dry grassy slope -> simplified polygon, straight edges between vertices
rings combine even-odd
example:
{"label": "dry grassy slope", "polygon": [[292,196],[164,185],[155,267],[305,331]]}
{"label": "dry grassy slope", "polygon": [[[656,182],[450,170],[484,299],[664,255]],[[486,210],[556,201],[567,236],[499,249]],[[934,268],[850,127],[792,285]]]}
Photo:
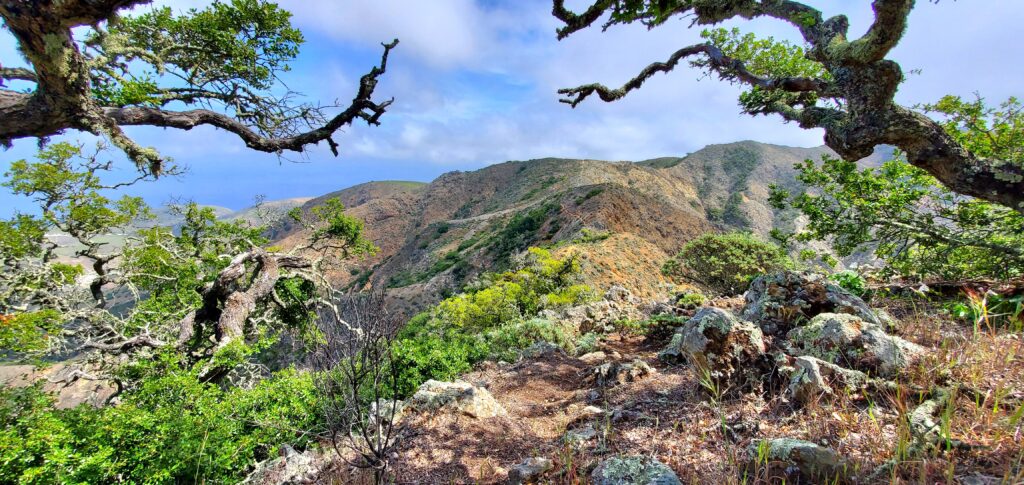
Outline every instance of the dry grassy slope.
{"label": "dry grassy slope", "polygon": [[[531,246],[578,240],[582,228],[605,230],[621,236],[600,243],[576,244],[578,251],[593,254],[599,268],[614,263],[613,277],[590,272],[591,281],[601,288],[617,277],[639,294],[652,295],[664,283],[656,272],[665,259],[690,239],[714,229],[745,228],[764,235],[776,225],[789,223],[786,214],[776,215],[767,203],[769,183],[795,187],[793,164],[808,158],[818,159],[828,148],[792,148],[746,141],[708,147],[682,158],[664,158],[635,163],[550,158],[498,164],[475,171],[446,173],[429,184],[378,182],[360,185],[311,200],[303,206],[309,209],[329,197],[340,196],[350,213],[365,220],[369,237],[382,249],[377,256],[352,263],[334,274],[340,285],[363,284],[392,287],[398,307],[411,311],[424,307],[482,271],[499,269],[510,245],[515,249]],[[304,236],[292,226],[281,225],[274,233],[288,247]],[[514,218],[533,213],[536,224],[523,224],[510,243],[508,224]],[[628,278],[641,273],[650,277]],[[881,155],[868,162],[877,163]]]}

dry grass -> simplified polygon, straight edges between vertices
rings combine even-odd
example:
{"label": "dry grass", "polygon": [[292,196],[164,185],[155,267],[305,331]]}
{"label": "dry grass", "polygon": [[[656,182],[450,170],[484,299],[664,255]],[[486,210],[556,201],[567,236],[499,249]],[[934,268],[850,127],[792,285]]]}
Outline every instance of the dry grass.
{"label": "dry grass", "polygon": [[[855,463],[860,482],[885,464],[884,472],[872,478],[877,483],[1024,483],[1021,417],[1024,412],[1024,371],[1021,336],[996,330],[975,333],[970,327],[948,321],[935,305],[918,300],[875,301],[903,321],[899,334],[932,350],[898,380],[908,389],[961,384],[950,404],[938,414],[942,436],[951,444],[948,449],[916,452],[907,417],[925,397],[907,390],[870,394],[849,394],[798,409],[780,393],[720,401],[711,398],[689,366],[663,366],[654,357],[662,344],[631,336],[611,336],[604,349],[623,362],[640,358],[659,369],[654,375],[595,394],[587,375],[591,367],[576,358],[554,355],[501,368],[491,364],[464,378],[487,387],[509,412],[509,417],[483,420],[447,415],[421,416],[411,423],[415,433],[404,442],[395,466],[397,483],[494,483],[504,481],[509,467],[531,456],[545,456],[555,461],[555,469],[545,476],[544,483],[587,483],[591,469],[601,460],[615,454],[652,455],[674,469],[684,483],[784,483],[784,477],[742,476],[748,446],[757,439],[787,437],[804,439],[832,448]],[[566,430],[588,424],[598,430],[598,436],[577,449],[561,443]],[[593,404],[610,412],[601,418],[581,418],[583,407]]]}

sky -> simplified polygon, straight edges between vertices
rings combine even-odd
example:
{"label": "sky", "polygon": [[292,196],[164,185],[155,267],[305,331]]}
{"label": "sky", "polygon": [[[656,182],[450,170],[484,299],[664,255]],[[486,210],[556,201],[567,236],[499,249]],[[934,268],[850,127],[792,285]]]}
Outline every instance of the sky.
{"label": "sky", "polygon": [[[130,126],[126,131],[143,145],[153,146],[188,170],[184,175],[135,186],[130,192],[156,205],[182,199],[241,210],[261,194],[269,200],[319,195],[370,180],[430,180],[449,170],[474,170],[493,163],[547,157],[629,160],[685,155],[709,144],[748,140],[792,146],[821,146],[823,133],[783,123],[779,118],[742,116],[736,102],[741,88],[703,77],[700,72],[681,66],[669,75],[657,75],[625,99],[608,104],[593,97],[574,110],[558,101],[557,89],[595,82],[617,87],[652,61],[663,60],[680,47],[699,42],[699,29],[690,29],[688,19],[677,19],[651,31],[639,26],[617,26],[603,33],[596,27],[557,42],[550,0],[336,0],[332,1],[280,0],[280,5],[294,14],[293,24],[303,31],[307,42],[284,79],[291,89],[303,93],[309,101],[346,102],[354,95],[359,77],[379,61],[382,42],[400,38],[376,92],[377,99],[396,98],[379,126],[353,125],[335,136],[342,153],[336,159],[324,145],[284,158],[247,150],[237,137],[205,126],[189,131]],[[1024,2],[1017,0],[969,0],[933,2],[921,0],[911,15],[905,38],[890,55],[911,74],[896,97],[904,105],[933,101],[946,94],[970,96],[977,92],[993,102],[1021,94],[1024,65],[1017,29],[1024,24]],[[842,13],[851,17],[851,36],[860,36],[871,22],[870,2],[863,0],[807,0],[828,15]],[[765,36],[800,41],[796,31],[779,21],[759,20],[725,23]],[[0,153],[0,167],[35,154],[37,142],[27,139]],[[23,63],[11,36],[0,30],[0,65],[15,66]],[[31,204],[0,189],[0,216],[27,209]],[[180,10],[209,4],[199,0],[162,0],[154,3]],[[113,153],[119,168],[115,176],[130,177],[134,168]],[[93,143],[96,138],[71,133],[54,139]],[[567,5],[581,11],[587,4],[570,0]]]}

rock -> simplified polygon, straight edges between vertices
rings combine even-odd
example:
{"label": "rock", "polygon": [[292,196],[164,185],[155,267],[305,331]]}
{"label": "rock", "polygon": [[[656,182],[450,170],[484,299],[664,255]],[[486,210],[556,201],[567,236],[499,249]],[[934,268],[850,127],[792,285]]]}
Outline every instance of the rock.
{"label": "rock", "polygon": [[549,459],[541,457],[532,457],[517,465],[511,467],[508,473],[508,483],[511,485],[522,485],[530,482],[542,475],[553,468],[553,462]]}
{"label": "rock", "polygon": [[257,485],[292,485],[317,483],[322,460],[311,449],[301,454],[285,443],[280,449],[281,455],[280,457],[257,464],[253,472],[248,475],[242,484]]}
{"label": "rock", "polygon": [[684,361],[685,355],[682,351],[682,345],[685,331],[684,327],[679,327],[674,332],[669,343],[658,355],[658,359],[667,363],[678,363]]}
{"label": "rock", "polygon": [[593,471],[591,477],[593,485],[681,485],[679,478],[668,466],[652,458],[640,456],[622,456],[607,459],[601,462]]}
{"label": "rock", "polygon": [[856,471],[851,464],[831,449],[806,441],[787,438],[753,442],[747,449],[748,460],[745,472],[746,477],[762,476],[757,473],[767,468],[770,477],[780,473],[785,474],[788,482],[799,483],[846,483],[854,476]]}
{"label": "rock", "polygon": [[656,371],[641,359],[636,359],[629,363],[612,362],[603,364],[596,367],[593,371],[593,379],[596,386],[601,387],[612,387],[617,385],[635,381]]}
{"label": "rock", "polygon": [[612,285],[606,292],[604,296],[605,300],[614,302],[637,303],[639,300],[632,295],[631,291],[624,287],[619,285]]}
{"label": "rock", "polygon": [[578,359],[585,363],[590,365],[594,365],[607,360],[608,356],[604,352],[600,351],[595,351],[582,355]]}
{"label": "rock", "polygon": [[555,355],[564,355],[565,353],[563,349],[557,345],[550,342],[540,341],[533,344],[521,352],[524,358],[537,358]]}
{"label": "rock", "polygon": [[700,310],[676,332],[670,344],[661,355],[682,354],[701,372],[708,372],[711,378],[733,391],[742,392],[758,386],[761,380],[762,370],[764,366],[766,347],[761,330],[751,323],[739,320],[728,311],[711,307],[705,307]]}
{"label": "rock", "polygon": [[809,319],[821,313],[844,313],[854,315],[869,323],[880,325],[881,323],[873,310],[860,298],[830,281],[823,275],[807,272],[785,271],[771,274],[758,276],[752,281],[744,297],[745,304],[741,314],[744,319],[754,322],[768,335],[783,335],[795,326],[798,321]]}
{"label": "rock", "polygon": [[427,411],[435,411],[445,407],[449,407],[463,413],[476,418],[490,418],[507,414],[505,410],[486,389],[482,389],[464,381],[444,382],[428,379],[406,403],[408,409],[422,412]]}
{"label": "rock", "polygon": [[41,381],[43,391],[53,394],[56,400],[55,407],[59,409],[70,409],[85,403],[98,408],[104,406],[116,395],[117,389],[115,382],[96,378],[102,375],[95,367],[79,360],[71,360],[47,366],[21,365],[0,365],[0,387],[25,387]]}
{"label": "rock", "polygon": [[836,388],[851,390],[860,389],[870,380],[867,375],[859,371],[847,369],[814,357],[801,356],[793,359],[792,373],[790,379],[789,390],[794,399],[801,404],[808,404],[817,400],[833,396]]}
{"label": "rock", "polygon": [[378,402],[371,402],[368,412],[367,420],[370,426],[374,426],[380,419],[380,425],[385,425],[390,418],[393,424],[399,423],[406,413],[406,406],[403,401],[397,400],[382,399]]}
{"label": "rock", "polygon": [[595,438],[598,433],[592,424],[587,424],[579,428],[568,430],[563,437],[563,442],[574,448],[580,448],[585,443]]}
{"label": "rock", "polygon": [[796,356],[812,356],[841,366],[888,376],[893,376],[908,365],[914,358],[924,353],[924,348],[900,338],[889,335],[879,325],[867,322],[856,316],[848,314],[823,313],[816,316],[805,326],[793,328],[787,335],[787,351]]}

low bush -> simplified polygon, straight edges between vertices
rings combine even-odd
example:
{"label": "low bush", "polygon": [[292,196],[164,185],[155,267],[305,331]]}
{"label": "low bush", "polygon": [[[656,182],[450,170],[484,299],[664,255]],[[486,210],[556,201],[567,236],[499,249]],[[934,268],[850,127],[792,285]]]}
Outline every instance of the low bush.
{"label": "low bush", "polygon": [[865,297],[868,293],[867,283],[863,277],[855,271],[849,270],[844,270],[829,275],[829,279],[833,281],[839,286],[860,297]]}
{"label": "low bush", "polygon": [[165,356],[150,363],[138,387],[124,393],[120,405],[100,408],[87,405],[65,410],[55,409],[53,397],[43,392],[39,386],[0,390],[0,482],[32,484],[95,483],[234,483],[244,478],[255,462],[273,456],[278,446],[285,443],[301,448],[309,444],[320,424],[310,374],[292,370],[282,371],[248,389],[234,388],[227,390],[197,379],[198,371],[182,367],[174,356]]}
{"label": "low bush", "polygon": [[792,267],[792,261],[778,245],[764,241],[747,232],[708,233],[686,243],[677,255],[663,265],[662,271],[666,276],[684,279],[700,285],[716,294],[731,295],[742,293],[755,275]]}

